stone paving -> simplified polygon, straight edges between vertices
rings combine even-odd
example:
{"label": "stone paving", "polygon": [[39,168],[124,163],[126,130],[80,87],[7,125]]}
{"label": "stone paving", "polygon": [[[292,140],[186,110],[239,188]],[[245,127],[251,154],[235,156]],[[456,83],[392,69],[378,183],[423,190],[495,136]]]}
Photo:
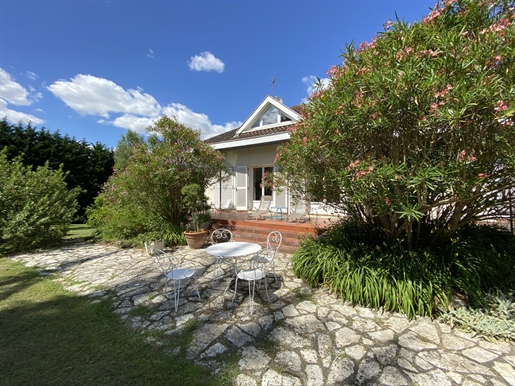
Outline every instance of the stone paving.
{"label": "stone paving", "polygon": [[[172,338],[189,320],[196,319],[198,327],[187,353],[188,358],[216,373],[223,367],[223,353],[236,352],[239,359],[234,385],[471,385],[515,385],[515,343],[502,341],[493,343],[428,318],[418,318],[410,322],[402,315],[347,305],[323,289],[314,290],[293,276],[290,267],[290,255],[278,254],[276,258],[277,281],[269,276],[270,304],[266,299],[263,285],[256,295],[253,315],[249,315],[249,298],[246,284],[239,285],[235,301],[231,306],[232,287],[223,299],[223,293],[229,279],[214,280],[214,260],[204,249],[194,250],[184,247],[169,251],[183,261],[196,264],[201,301],[190,284],[183,290],[178,311],[174,312],[173,303],[162,295],[162,277],[155,260],[141,249],[123,249],[94,243],[77,243],[62,248],[12,256],[30,266],[37,266],[43,274],[54,274],[68,289],[90,297],[115,296],[116,311],[129,326],[136,329],[163,331]],[[154,311],[147,317],[131,316],[130,310],[141,305],[147,306]]]}

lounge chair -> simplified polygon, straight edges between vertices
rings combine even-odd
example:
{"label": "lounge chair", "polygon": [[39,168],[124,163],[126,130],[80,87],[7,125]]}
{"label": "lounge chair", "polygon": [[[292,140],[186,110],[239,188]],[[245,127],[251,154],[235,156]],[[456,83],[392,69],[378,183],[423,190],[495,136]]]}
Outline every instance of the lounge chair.
{"label": "lounge chair", "polygon": [[251,212],[247,215],[247,218],[260,219],[264,219],[266,214],[270,213],[270,207],[272,200],[272,196],[268,195],[262,195],[261,198],[260,203],[258,207],[255,211]]}
{"label": "lounge chair", "polygon": [[307,203],[301,202],[299,202],[294,205],[292,212],[288,214],[289,215],[285,218],[284,222],[301,222],[301,220],[308,221],[309,219],[309,207]]}

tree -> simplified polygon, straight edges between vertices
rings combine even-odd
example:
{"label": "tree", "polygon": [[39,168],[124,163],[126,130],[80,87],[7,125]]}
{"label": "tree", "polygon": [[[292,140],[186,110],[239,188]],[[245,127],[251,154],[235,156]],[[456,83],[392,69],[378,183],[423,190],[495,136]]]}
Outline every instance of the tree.
{"label": "tree", "polygon": [[309,199],[326,202],[341,209],[359,222],[381,226],[390,242],[405,238],[412,249],[421,246],[435,247],[445,242],[462,226],[473,221],[490,218],[491,210],[502,202],[504,193],[515,186],[515,49],[514,0],[447,0],[436,5],[422,21],[411,25],[399,20],[385,24],[385,30],[368,43],[347,45],[342,54],[343,62],[327,71],[331,81],[328,88],[319,87],[304,108],[304,119],[292,130],[290,142],[281,148],[277,161],[294,192],[307,194]]}
{"label": "tree", "polygon": [[121,237],[133,237],[142,232],[153,230],[152,226],[165,224],[178,227],[184,221],[187,210],[183,204],[182,188],[187,185],[196,184],[205,192],[206,187],[216,182],[225,168],[223,156],[200,139],[200,133],[179,123],[175,119],[164,116],[147,129],[151,134],[146,143],[141,143],[133,147],[133,152],[125,169],[116,169],[104,187],[95,210],[90,210],[88,218],[112,237],[117,234]]}
{"label": "tree", "polygon": [[127,167],[127,165],[135,147],[145,142],[144,137],[131,130],[128,130],[127,134],[122,136],[118,142],[114,153],[115,169],[122,171]]}
{"label": "tree", "polygon": [[86,207],[92,205],[101,187],[112,173],[114,161],[114,155],[112,150],[99,143],[91,144],[84,140],[79,141],[66,135],[62,136],[57,132],[51,133],[44,128],[38,129],[32,127],[30,123],[24,126],[20,123],[16,125],[10,125],[5,118],[0,123],[0,148],[6,149],[7,159],[12,160],[20,155],[22,164],[32,167],[33,171],[39,166],[44,166],[47,162],[49,167],[57,171],[62,166],[65,176],[65,180],[69,189],[80,188],[80,192],[78,197],[79,209],[76,214],[76,220],[81,220],[84,216]]}
{"label": "tree", "polygon": [[0,243],[6,243],[12,248],[18,249],[33,247],[52,241],[58,240],[65,235],[77,208],[76,198],[78,193],[77,189],[69,191],[66,186],[62,169],[56,170],[50,169],[47,164],[34,170],[30,167],[23,165],[19,157],[9,161],[6,156],[7,150],[2,150],[0,154]]}

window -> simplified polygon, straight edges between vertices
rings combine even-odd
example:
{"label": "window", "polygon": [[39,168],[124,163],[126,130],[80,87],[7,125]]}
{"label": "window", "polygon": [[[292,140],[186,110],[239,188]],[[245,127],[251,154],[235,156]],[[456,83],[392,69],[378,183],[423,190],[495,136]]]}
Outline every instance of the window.
{"label": "window", "polygon": [[284,114],[279,112],[279,110],[273,106],[270,106],[265,112],[265,113],[260,116],[252,126],[252,128],[257,128],[262,126],[275,124],[277,123],[291,121],[291,118]]}

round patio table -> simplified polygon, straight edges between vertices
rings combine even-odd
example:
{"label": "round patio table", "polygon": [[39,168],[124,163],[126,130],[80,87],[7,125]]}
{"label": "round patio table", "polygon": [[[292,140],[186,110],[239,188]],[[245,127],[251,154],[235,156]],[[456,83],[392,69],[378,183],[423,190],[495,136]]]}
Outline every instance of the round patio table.
{"label": "round patio table", "polygon": [[247,242],[225,242],[209,246],[206,250],[207,253],[213,256],[225,258],[236,258],[256,253],[262,249],[261,245],[255,243]]}

